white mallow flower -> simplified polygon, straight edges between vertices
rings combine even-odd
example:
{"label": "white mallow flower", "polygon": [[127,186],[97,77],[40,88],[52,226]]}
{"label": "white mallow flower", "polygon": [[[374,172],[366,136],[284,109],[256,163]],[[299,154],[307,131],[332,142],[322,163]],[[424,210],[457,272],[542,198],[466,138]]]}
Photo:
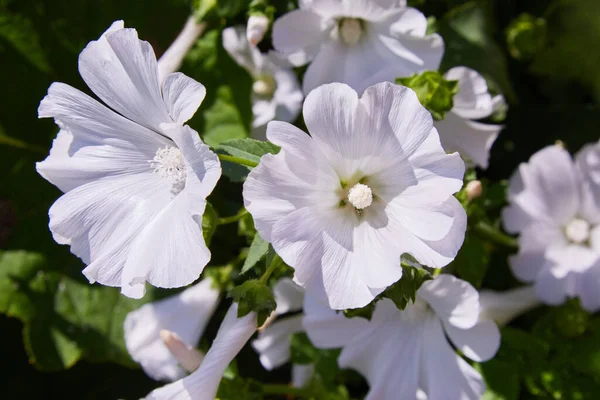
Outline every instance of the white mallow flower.
{"label": "white mallow flower", "polygon": [[216,396],[220,382],[227,366],[236,356],[257,329],[256,313],[252,312],[240,318],[237,318],[238,306],[235,302],[229,309],[210,348],[198,369],[190,375],[182,379],[155,390],[147,396],[145,400],[214,400]]}
{"label": "white mallow flower", "polygon": [[451,111],[447,113],[443,120],[434,122],[439,133],[442,146],[448,151],[457,151],[466,159],[478,166],[484,168],[488,167],[490,149],[504,126],[471,121],[489,117],[504,100],[502,96],[493,97],[489,94],[487,84],[484,78],[474,70],[464,67],[454,67],[445,74],[445,79],[458,81],[458,91],[454,98],[454,105]]}
{"label": "white mallow flower", "polygon": [[406,3],[387,0],[300,0],[300,9],[288,13],[275,21],[273,28],[273,46],[298,66],[312,61],[304,76],[303,89],[305,94],[324,83],[339,82],[345,83],[361,93],[370,85],[384,81],[393,81],[398,77],[408,76],[426,70],[438,70],[444,51],[444,42],[438,34],[426,35],[427,25],[426,17],[418,10],[406,7]]}
{"label": "white mallow flower", "polygon": [[336,309],[363,307],[403,275],[399,257],[404,253],[409,253],[420,262],[431,267],[440,268],[452,261],[463,242],[466,226],[466,213],[452,194],[461,189],[464,164],[457,153],[448,155],[442,148],[430,114],[420,103],[412,90],[389,83],[381,83],[368,88],[361,99],[347,84],[335,83],[322,86],[311,92],[305,101],[303,115],[311,137],[289,123],[271,122],[267,130],[268,139],[282,148],[278,155],[265,155],[249,175],[243,193],[246,207],[252,215],[261,237],[270,242],[285,262],[295,269],[294,281]]}
{"label": "white mallow flower", "polygon": [[[415,303],[409,303],[403,311],[399,310],[391,300],[383,299],[376,304],[371,320],[359,317],[346,318],[343,314],[330,309],[307,295],[305,302],[305,316],[303,324],[312,343],[319,348],[343,348],[337,362],[341,368],[352,368],[364,375],[371,387],[365,400],[413,399],[420,393],[419,397],[431,400],[462,399],[479,399],[486,389],[481,375],[455,352],[452,345],[470,359],[478,362],[488,360],[494,356],[500,344],[500,333],[495,323],[489,320],[479,320],[480,305],[477,291],[469,284],[450,275],[441,274],[432,280],[425,282],[417,292]],[[400,360],[409,361],[410,365],[398,366]]]}
{"label": "white mallow flower", "polygon": [[[149,376],[156,380],[164,380],[173,381],[184,377],[186,372],[198,368],[184,362],[186,358],[178,359],[179,353],[176,346],[180,342],[193,346],[197,344],[218,303],[220,291],[212,287],[213,283],[212,279],[208,278],[195,285],[175,295],[159,301],[148,303],[127,315],[124,323],[125,343],[129,353],[134,361],[138,362]],[[170,349],[175,350],[175,357]],[[173,346],[169,347],[172,342]]]}
{"label": "white mallow flower", "polygon": [[53,117],[61,129],[47,158],[36,165],[38,172],[65,193],[49,210],[50,228],[56,242],[71,245],[71,251],[89,265],[82,271],[90,281],[120,288],[125,295],[136,298],[144,296],[146,281],[155,286],[168,288],[185,286],[197,279],[211,256],[203,238],[201,222],[208,196],[222,173],[218,159],[201,140],[196,132],[182,124],[192,117],[205,96],[205,86],[180,73],[169,74],[160,86],[156,59],[150,44],[138,39],[135,29],[123,29],[123,21],[117,21],[96,41],[91,41],[79,56],[79,71],[90,89],[111,108],[105,106],[77,89],[62,83],[52,83],[39,108],[39,117]]}
{"label": "white mallow flower", "polygon": [[263,38],[265,34],[268,29],[270,23],[269,18],[263,15],[251,15],[248,20],[246,30],[246,36],[248,43],[252,46],[256,46]]}
{"label": "white mallow flower", "polygon": [[[302,311],[304,296],[304,290],[289,278],[282,278],[275,286],[273,290],[277,306],[272,319],[259,329],[258,337],[252,342],[252,346],[259,354],[261,363],[265,369],[270,370],[277,368],[289,362],[291,354],[291,339],[293,334],[303,331],[302,322],[303,315]],[[292,367],[292,382],[295,387],[302,387],[312,379],[313,365],[294,365]],[[280,320],[275,318],[287,313],[298,313]]]}
{"label": "white mallow flower", "polygon": [[279,59],[275,53],[263,54],[256,47],[250,46],[246,38],[243,26],[225,28],[222,33],[223,47],[238,64],[248,71],[254,81],[251,96],[253,116],[252,129],[252,136],[256,139],[265,140],[266,123],[275,119],[287,122],[293,122],[299,115],[304,97],[297,78],[292,68],[284,61]]}
{"label": "white mallow flower", "polygon": [[509,190],[509,206],[503,211],[503,220],[506,230],[511,233],[519,233],[519,253],[510,259],[512,269],[517,278],[526,282],[533,282],[540,300],[553,305],[562,303],[567,297],[579,297],[584,307],[590,311],[600,310],[600,183],[592,178],[591,171],[600,156],[600,145],[588,145],[577,154],[574,161],[564,148],[556,145],[544,148],[532,156],[528,163],[522,163],[511,179]]}

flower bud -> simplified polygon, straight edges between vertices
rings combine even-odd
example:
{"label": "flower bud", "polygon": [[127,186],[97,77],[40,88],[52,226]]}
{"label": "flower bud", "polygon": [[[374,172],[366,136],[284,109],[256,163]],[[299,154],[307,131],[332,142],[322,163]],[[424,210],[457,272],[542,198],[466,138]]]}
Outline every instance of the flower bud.
{"label": "flower bud", "polygon": [[266,16],[262,15],[251,15],[248,20],[246,33],[247,39],[251,46],[256,46],[263,38],[265,34],[268,29],[270,21]]}
{"label": "flower bud", "polygon": [[183,342],[179,336],[174,332],[164,329],[160,331],[161,338],[168,349],[175,358],[184,369],[191,373],[198,369],[204,357],[202,353],[193,347]]}
{"label": "flower bud", "polygon": [[480,197],[482,193],[482,185],[480,181],[478,180],[473,180],[468,183],[465,190],[466,190],[466,197],[468,201],[471,201]]}

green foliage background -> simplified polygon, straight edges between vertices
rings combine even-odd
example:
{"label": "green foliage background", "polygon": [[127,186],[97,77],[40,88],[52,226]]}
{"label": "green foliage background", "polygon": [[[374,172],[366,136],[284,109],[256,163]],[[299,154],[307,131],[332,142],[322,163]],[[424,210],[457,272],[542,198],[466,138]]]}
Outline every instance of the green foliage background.
{"label": "green foliage background", "polygon": [[[97,38],[114,20],[122,19],[161,54],[178,33],[193,5],[183,0],[83,0],[58,2],[49,0],[0,0],[0,307],[0,358],[5,366],[0,389],[0,398],[81,399],[139,398],[156,386],[129,358],[123,344],[122,321],[127,312],[166,293],[155,289],[139,302],[120,296],[117,289],[88,284],[81,274],[82,264],[63,246],[55,244],[47,228],[47,209],[61,193],[35,173],[35,162],[44,159],[58,130],[51,120],[37,120],[37,107],[51,82],[60,80],[89,93],[77,71],[77,56],[86,43]],[[504,130],[494,146],[489,169],[477,175],[486,179],[486,195],[468,211],[473,220],[483,219],[497,225],[503,197],[502,180],[508,178],[517,165],[544,146],[561,139],[572,153],[600,136],[600,2],[593,0],[414,0],[408,2],[434,18],[431,27],[445,37],[446,49],[442,70],[457,65],[466,65],[483,73],[493,90],[504,94],[509,103]],[[522,317],[503,330],[503,346],[494,360],[479,366],[490,387],[485,399],[592,399],[600,397],[600,317],[584,313],[575,301],[558,308],[540,308]],[[191,123],[209,145],[216,147],[225,140],[247,138],[250,122],[250,76],[230,59],[220,44],[221,28],[245,21],[245,1],[218,0],[220,14],[189,54],[182,70],[206,86],[208,96]],[[491,246],[471,235],[453,266],[455,273],[477,286],[503,290],[517,285],[506,264],[508,250]],[[266,246],[255,237],[250,218],[218,229],[210,242],[213,258],[210,265],[241,269],[243,262],[237,254]],[[359,398],[366,388],[364,381],[349,371],[335,371],[330,353],[312,354],[300,337],[294,353],[316,358],[322,376],[328,398]],[[208,200],[215,206],[214,218],[236,214],[242,205],[240,181],[247,170],[223,163],[226,176]],[[289,371],[284,369],[267,375],[250,349],[244,349],[237,364],[240,376],[285,383]],[[209,327],[203,345],[209,344],[227,307],[223,303]],[[253,254],[248,277],[258,277],[265,266]],[[294,5],[293,1],[272,1],[278,16]],[[342,379],[349,384],[350,394],[337,386]],[[251,399],[251,382],[243,386]]]}

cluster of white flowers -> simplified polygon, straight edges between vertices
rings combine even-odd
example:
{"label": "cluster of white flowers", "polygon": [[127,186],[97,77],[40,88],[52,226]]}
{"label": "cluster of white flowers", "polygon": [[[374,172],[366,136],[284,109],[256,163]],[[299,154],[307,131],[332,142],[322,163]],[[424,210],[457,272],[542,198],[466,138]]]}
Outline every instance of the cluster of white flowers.
{"label": "cluster of white flowers", "polygon": [[[453,108],[442,121],[435,121],[411,89],[392,83],[396,78],[438,68],[445,50],[439,34],[426,35],[427,21],[422,13],[397,0],[300,0],[300,9],[287,13],[273,23],[273,44],[277,52],[264,54],[256,47],[270,25],[267,17],[252,16],[247,27],[227,27],[222,34],[224,48],[252,76],[253,135],[282,147],[278,154],[265,154],[243,184],[244,205],[253,217],[257,232],[295,272],[293,278],[280,281],[274,288],[278,307],[252,343],[267,370],[289,362],[291,335],[305,330],[316,348],[343,348],[337,364],[360,371],[371,387],[366,399],[479,399],[486,387],[480,374],[453,349],[477,363],[492,358],[501,344],[498,326],[543,301],[554,305],[576,295],[590,311],[600,308],[600,143],[583,149],[573,162],[566,150],[552,145],[532,157],[513,177],[504,221],[507,231],[520,234],[520,252],[510,260],[516,276],[535,285],[507,293],[482,292],[446,273],[422,284],[415,301],[401,311],[389,298],[377,301],[372,319],[348,318],[335,310],[364,307],[402,277],[401,257],[407,254],[426,267],[441,268],[452,262],[463,243],[468,217],[455,195],[463,186],[464,160],[486,169],[489,152],[502,127],[473,121],[489,117],[504,99],[490,96],[484,77],[465,67],[452,68],[445,77],[459,82]],[[91,282],[120,287],[124,296],[142,298],[146,282],[161,288],[184,287],[196,281],[211,258],[201,230],[206,200],[222,174],[218,156],[203,143],[197,132],[186,125],[204,99],[205,86],[180,73],[172,73],[174,61],[157,62],[151,46],[119,20],[81,52],[78,68],[86,84],[107,106],[67,85],[54,82],[40,106],[39,117],[53,117],[60,129],[48,158],[36,166],[40,174],[65,192],[50,209],[50,228],[57,243],[66,244],[88,266],[82,271]],[[238,318],[238,303],[233,303],[205,357],[195,347],[221,296],[208,278],[176,295],[133,311],[125,321],[127,349],[153,379],[175,381],[150,393],[149,399],[214,399],[225,369],[258,328],[255,311]],[[301,387],[312,379],[312,365],[293,367],[293,384]],[[311,62],[300,85],[293,67]],[[301,111],[309,134],[292,125]]]}

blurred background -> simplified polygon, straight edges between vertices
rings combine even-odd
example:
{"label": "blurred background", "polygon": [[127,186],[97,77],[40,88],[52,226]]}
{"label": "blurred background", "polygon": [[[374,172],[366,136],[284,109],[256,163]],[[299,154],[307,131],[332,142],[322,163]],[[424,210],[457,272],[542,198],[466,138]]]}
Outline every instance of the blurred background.
{"label": "blurred background", "polygon": [[[123,19],[127,27],[135,27],[141,38],[150,42],[159,57],[182,27],[194,4],[185,0],[0,0],[0,359],[5,365],[0,376],[0,399],[139,399],[156,386],[129,358],[123,343],[122,321],[127,312],[152,299],[165,295],[159,291],[150,292],[142,302],[126,299],[115,289],[88,284],[81,274],[82,263],[69,253],[68,247],[55,244],[47,228],[49,207],[61,193],[37,174],[34,163],[44,159],[58,130],[52,120],[37,120],[37,108],[51,82],[63,81],[90,94],[77,71],[77,56],[89,41],[97,39],[114,20]],[[600,0],[409,0],[409,4],[430,16],[431,28],[443,36],[447,44],[442,69],[464,64],[484,74],[493,92],[505,94],[509,107],[504,120],[505,127],[494,147],[489,170],[478,172],[493,182],[508,178],[518,164],[544,146],[561,139],[572,153],[600,136]],[[190,124],[213,146],[224,140],[248,135],[250,120],[250,77],[227,56],[220,43],[220,31],[223,27],[245,22],[245,13],[230,13],[210,25],[189,55],[182,70],[207,86],[208,97]],[[513,398],[558,399],[600,398],[600,333],[588,348],[576,350],[593,358],[583,368],[553,356],[541,361],[559,365],[549,373],[532,376],[532,385],[517,381]],[[592,327],[600,324],[591,316],[572,311],[566,305],[556,327],[555,343],[567,346]],[[234,231],[219,231],[212,244],[213,258],[210,265],[222,265],[248,243]],[[233,215],[241,205],[240,184],[224,181],[211,198],[221,215]],[[488,287],[502,289],[514,284],[504,262],[484,277]],[[255,371],[253,377],[275,380],[287,371],[266,375],[250,349],[245,350],[240,364]],[[295,6],[293,1],[274,0],[278,15]],[[220,316],[209,328],[207,338],[214,337]],[[237,0],[225,0],[222,7],[230,7]],[[271,40],[267,37],[261,46],[267,49]],[[530,325],[529,319],[516,324]]]}

